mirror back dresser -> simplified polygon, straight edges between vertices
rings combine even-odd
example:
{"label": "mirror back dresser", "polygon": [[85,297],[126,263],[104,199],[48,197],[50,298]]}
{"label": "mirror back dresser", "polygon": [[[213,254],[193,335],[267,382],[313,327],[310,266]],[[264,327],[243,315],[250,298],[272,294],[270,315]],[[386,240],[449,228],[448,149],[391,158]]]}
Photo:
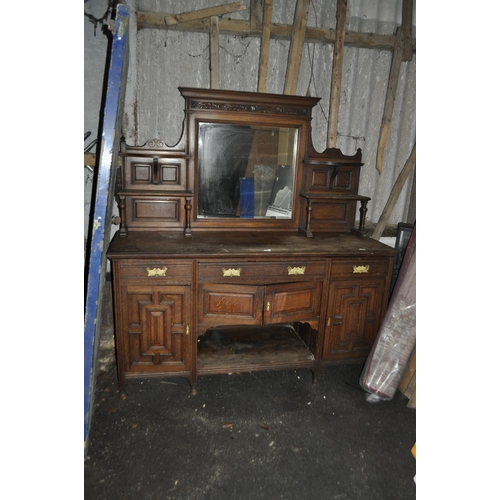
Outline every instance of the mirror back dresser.
{"label": "mirror back dresser", "polygon": [[121,224],[106,253],[112,264],[117,363],[120,388],[131,378],[177,375],[187,377],[195,394],[198,375],[289,368],[309,368],[316,382],[322,365],[365,360],[368,355],[385,312],[396,250],[366,236],[365,220],[369,198],[358,194],[362,151],[350,156],[333,147],[319,154],[313,147],[311,136],[311,115],[320,98],[205,89],[179,88],[186,104],[182,139],[173,148],[153,139],[142,146],[130,146],[121,141],[122,173],[117,193]]}

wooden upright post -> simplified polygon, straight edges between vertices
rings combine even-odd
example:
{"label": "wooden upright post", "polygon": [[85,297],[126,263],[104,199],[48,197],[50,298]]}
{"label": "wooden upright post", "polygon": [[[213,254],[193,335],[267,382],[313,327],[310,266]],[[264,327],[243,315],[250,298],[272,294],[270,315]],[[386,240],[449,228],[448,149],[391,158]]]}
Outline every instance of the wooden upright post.
{"label": "wooden upright post", "polygon": [[297,86],[299,73],[306,28],[309,4],[310,0],[297,0],[294,23],[292,33],[289,53],[287,67],[287,71],[284,90],[284,95],[295,95]]}
{"label": "wooden upright post", "polygon": [[405,183],[416,162],[416,144],[415,144],[410,155],[398,177],[394,185],[388,200],[379,220],[372,235],[372,238],[379,240],[382,235],[388,220],[397,201]]}
{"label": "wooden upright post", "polygon": [[210,89],[219,89],[220,85],[219,58],[219,20],[218,16],[211,16],[210,19]]}
{"label": "wooden upright post", "polygon": [[262,33],[260,51],[259,71],[258,82],[258,92],[262,92],[265,93],[267,88],[267,79],[269,55],[270,37],[270,32],[272,13],[272,0],[265,0],[263,11]]}
{"label": "wooden upright post", "polygon": [[327,143],[328,148],[336,147],[338,127],[338,121],[340,98],[342,75],[342,70],[344,47],[347,0],[337,0],[336,31],[336,36],[334,46],[334,51],[331,83],[330,102],[328,126]]}

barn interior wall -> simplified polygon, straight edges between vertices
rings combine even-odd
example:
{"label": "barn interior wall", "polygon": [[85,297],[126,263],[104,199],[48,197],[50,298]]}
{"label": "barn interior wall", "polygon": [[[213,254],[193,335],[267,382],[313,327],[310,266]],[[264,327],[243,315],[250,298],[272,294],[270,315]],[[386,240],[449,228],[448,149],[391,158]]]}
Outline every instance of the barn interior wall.
{"label": "barn interior wall", "polygon": [[[181,138],[184,102],[178,91],[179,86],[208,88],[210,84],[209,55],[209,35],[205,33],[156,29],[136,29],[135,11],[180,13],[230,3],[222,0],[192,0],[187,7],[185,0],[125,0],[130,9],[130,61],[126,92],[122,133],[129,144],[139,145],[154,137],[172,146]],[[411,151],[416,139],[416,55],[408,62],[402,63],[382,174],[375,168],[380,129],[392,57],[392,51],[345,46],[344,51],[337,145],[344,153],[351,154],[361,147],[365,166],[361,170],[360,193],[373,198],[368,206],[367,221],[375,223],[379,220],[393,186]],[[333,51],[333,44],[305,43],[296,91],[298,95],[317,96],[323,98],[313,112],[312,135],[315,148],[320,152],[326,148]],[[257,91],[260,38],[220,34],[220,89]],[[402,0],[347,0],[346,31],[352,31],[393,35],[401,22]],[[85,121],[85,129],[96,129],[94,122],[98,120],[94,98],[86,97],[91,94],[100,98],[102,91],[102,73],[107,40],[86,18],[85,41]],[[270,45],[267,92],[283,94],[290,41],[272,38]],[[311,0],[308,15],[307,27],[336,28],[336,3],[329,0]],[[410,175],[389,220],[389,224],[405,223],[412,190],[413,175]],[[272,22],[292,25],[294,20],[295,0],[273,0]],[[107,4],[107,0],[88,0],[85,7],[97,9]],[[249,20],[248,10],[223,16],[227,18]],[[85,170],[86,187],[92,182],[92,174]],[[241,0],[243,4],[250,6],[250,0]]]}

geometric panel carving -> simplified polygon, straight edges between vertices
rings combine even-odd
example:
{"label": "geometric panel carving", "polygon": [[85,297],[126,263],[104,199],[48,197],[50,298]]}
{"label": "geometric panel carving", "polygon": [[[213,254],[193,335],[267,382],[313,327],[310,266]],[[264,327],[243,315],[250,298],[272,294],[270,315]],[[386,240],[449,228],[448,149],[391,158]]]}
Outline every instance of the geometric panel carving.
{"label": "geometric panel carving", "polygon": [[325,336],[324,355],[325,359],[341,359],[343,354],[351,357],[356,354],[363,356],[368,355],[377,333],[380,320],[379,313],[380,307],[379,303],[383,295],[385,280],[376,280],[372,282],[361,281],[357,283],[352,281],[343,283],[335,282],[331,284],[330,288],[328,312],[329,325]]}
{"label": "geometric panel carving", "polygon": [[189,286],[130,286],[126,288],[126,301],[127,321],[129,370],[133,371],[134,367],[157,367],[177,365],[181,368],[185,365],[187,356],[184,340],[189,303]]}

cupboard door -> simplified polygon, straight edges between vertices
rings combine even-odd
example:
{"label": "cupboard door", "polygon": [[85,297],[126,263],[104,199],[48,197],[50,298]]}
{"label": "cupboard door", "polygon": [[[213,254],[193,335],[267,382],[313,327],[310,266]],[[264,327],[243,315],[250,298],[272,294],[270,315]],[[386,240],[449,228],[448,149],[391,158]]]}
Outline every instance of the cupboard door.
{"label": "cupboard door", "polygon": [[386,279],[374,279],[370,280],[359,280],[331,282],[329,289],[327,315],[327,324],[324,338],[323,359],[328,360],[341,360],[361,358],[366,358],[370,351],[378,331],[383,309],[382,305],[386,287]]}
{"label": "cupboard door", "polygon": [[118,340],[118,349],[123,350],[123,355],[118,357],[124,360],[122,367],[127,372],[159,372],[188,371],[191,367],[191,326],[189,322],[191,303],[191,287],[187,285],[152,286],[148,285],[130,285],[122,287],[121,299],[122,317],[122,338]]}
{"label": "cupboard door", "polygon": [[307,282],[305,283],[292,283],[270,286],[266,286],[265,309],[264,315],[266,324],[279,323],[290,321],[314,320],[319,318],[321,300],[322,282]]}
{"label": "cupboard door", "polygon": [[199,320],[204,326],[225,325],[254,325],[262,323],[263,296],[263,287],[259,286],[247,285],[205,284],[200,287],[199,313]]}

